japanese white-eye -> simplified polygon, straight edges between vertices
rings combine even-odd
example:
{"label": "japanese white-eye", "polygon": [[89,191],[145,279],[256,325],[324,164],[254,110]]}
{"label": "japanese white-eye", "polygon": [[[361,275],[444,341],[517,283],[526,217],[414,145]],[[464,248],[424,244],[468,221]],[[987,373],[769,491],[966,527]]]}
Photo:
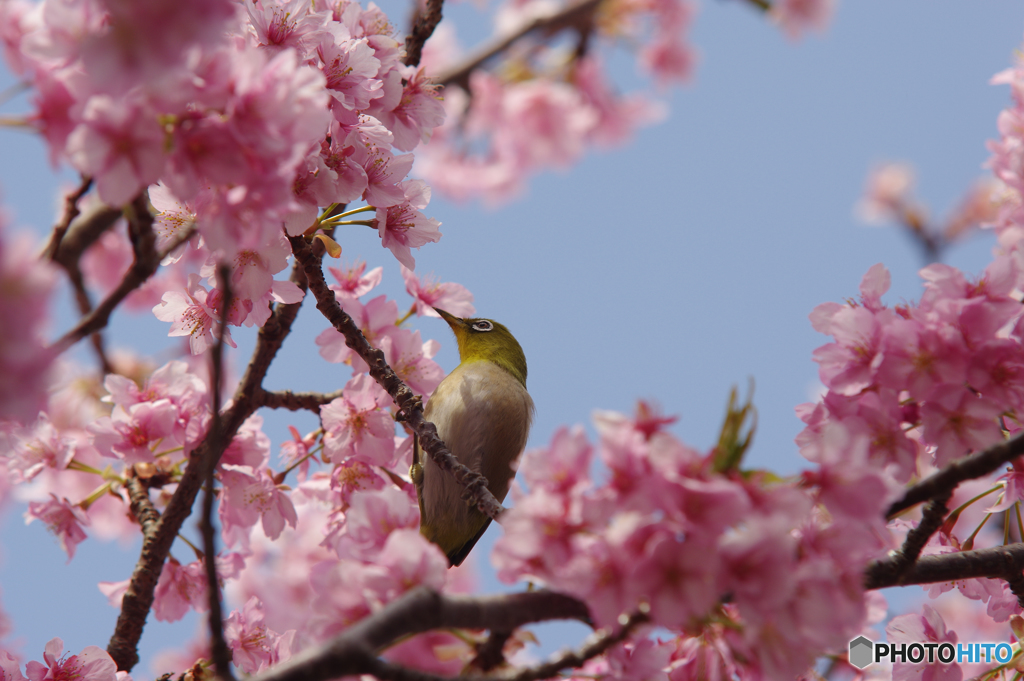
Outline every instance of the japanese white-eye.
{"label": "japanese white-eye", "polygon": [[[436,426],[438,434],[450,451],[462,464],[487,478],[489,491],[501,502],[507,495],[514,473],[512,466],[525,447],[534,411],[534,404],[526,389],[527,364],[521,346],[505,326],[488,319],[474,318],[462,319],[435,308],[455,334],[461,363],[444,378],[428,401],[424,414]],[[489,525],[491,519],[462,499],[463,489],[451,474],[443,471],[418,447],[410,473],[417,490],[421,516],[421,534],[441,548],[453,566],[460,565]]]}

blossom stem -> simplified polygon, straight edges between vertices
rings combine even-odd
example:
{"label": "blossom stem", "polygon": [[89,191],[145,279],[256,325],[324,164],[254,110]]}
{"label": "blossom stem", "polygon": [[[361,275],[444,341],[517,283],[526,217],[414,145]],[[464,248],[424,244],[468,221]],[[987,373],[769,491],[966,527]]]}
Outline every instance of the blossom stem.
{"label": "blossom stem", "polygon": [[1019,501],[1015,503],[1014,508],[1016,516],[1020,541],[1024,541],[1024,523],[1022,520],[1020,508],[1020,503]]}
{"label": "blossom stem", "polygon": [[202,550],[197,547],[183,535],[180,533],[178,533],[177,537],[192,549],[199,560],[204,559],[204,554]]}
{"label": "blossom stem", "polygon": [[66,467],[70,470],[74,470],[104,476],[104,472],[81,462],[73,458]]}
{"label": "blossom stem", "polygon": [[356,209],[349,210],[332,217],[328,219],[331,221],[341,218],[348,217],[362,212],[377,211],[377,206],[367,205]]}
{"label": "blossom stem", "polygon": [[317,451],[322,449],[322,446],[312,450],[304,456],[289,466],[280,473],[274,476],[274,480],[278,485],[278,478],[283,481],[284,478],[303,463],[313,457]]}
{"label": "blossom stem", "polygon": [[414,313],[416,309],[416,305],[414,303],[407,312],[395,322],[396,327],[402,324],[411,317]]}
{"label": "blossom stem", "polygon": [[111,482],[107,481],[95,490],[88,496],[80,502],[77,504],[83,511],[87,510],[93,503],[110,491],[111,487]]}
{"label": "blossom stem", "polygon": [[373,228],[376,228],[376,220],[337,220],[333,218],[320,224],[323,226],[328,226],[335,227],[343,225],[361,225]]}
{"label": "blossom stem", "polygon": [[983,519],[967,539],[962,543],[961,548],[964,551],[973,549],[973,543],[976,536],[991,517],[992,513],[987,513]]}
{"label": "blossom stem", "polygon": [[179,446],[164,451],[159,453],[154,454],[155,457],[160,457],[168,455],[173,453],[178,452],[184,451],[184,446]]}

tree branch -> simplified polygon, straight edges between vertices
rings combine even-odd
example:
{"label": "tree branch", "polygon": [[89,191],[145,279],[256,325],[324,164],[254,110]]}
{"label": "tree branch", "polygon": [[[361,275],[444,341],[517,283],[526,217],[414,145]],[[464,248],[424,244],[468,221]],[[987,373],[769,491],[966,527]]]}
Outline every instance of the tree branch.
{"label": "tree branch", "polygon": [[152,535],[155,530],[160,518],[159,512],[153,505],[148,492],[149,488],[136,475],[132,474],[126,480],[125,487],[128,492],[131,510],[135,518],[140,524],[144,536]]}
{"label": "tree branch", "polygon": [[65,351],[83,338],[105,327],[115,308],[132,292],[154,274],[161,261],[191,237],[194,231],[194,226],[183,233],[162,251],[155,251],[155,235],[152,229],[154,220],[143,194],[133,201],[134,210],[129,222],[129,230],[135,252],[134,261],[116,288],[91,313],[79,320],[77,325],[50,346],[57,354]]}
{"label": "tree branch", "polygon": [[370,374],[392,398],[401,411],[403,419],[418,436],[420,445],[440,468],[450,473],[465,488],[468,499],[483,513],[495,520],[504,509],[487,487],[487,479],[463,465],[448,450],[437,434],[435,426],[424,418],[421,399],[411,391],[386,362],[383,351],[371,346],[350,316],[341,309],[333,291],[329,289],[323,275],[320,258],[314,254],[303,237],[288,237],[297,261],[303,266],[311,293],[317,298],[317,308],[338,331],[344,335],[347,346],[355,351],[368,365]]}
{"label": "tree branch", "polygon": [[975,453],[954,461],[933,475],[909,488],[901,499],[893,503],[887,511],[887,517],[891,518],[903,511],[919,503],[951,494],[961,482],[982,477],[997,470],[1001,466],[1024,453],[1024,432],[1011,439],[993,446],[983,451]]}
{"label": "tree branch", "polygon": [[79,187],[65,196],[65,209],[62,219],[54,228],[49,242],[44,252],[45,256],[51,259],[55,259],[65,234],[72,222],[79,214],[78,202],[88,192],[92,185],[92,178],[88,176],[81,176],[81,181]]}
{"label": "tree branch", "polygon": [[230,284],[230,268],[221,262],[217,269],[219,285],[223,293],[218,340],[212,349],[211,368],[212,421],[207,438],[211,455],[205,460],[193,460],[204,468],[205,490],[202,507],[202,517],[199,524],[203,539],[204,565],[207,582],[211,651],[217,677],[226,681],[235,681],[231,666],[232,656],[224,636],[223,617],[220,588],[216,566],[216,543],[215,530],[212,519],[214,500],[214,473],[219,456],[226,448],[231,438],[225,437],[221,416],[221,396],[223,373],[223,349],[229,310],[233,302]]}
{"label": "tree branch", "polygon": [[897,556],[869,564],[865,574],[865,589],[877,589],[895,586],[935,583],[974,578],[993,578],[1019,582],[1024,571],[1024,544],[1017,543],[1006,546],[946,554],[920,556],[914,564],[901,573],[901,567]]}
{"label": "tree branch", "polygon": [[951,495],[947,494],[943,497],[934,499],[929,503],[924,512],[921,522],[908,533],[902,548],[893,556],[896,572],[896,578],[905,573],[917,559],[930,538],[941,526],[949,511],[946,505]]}
{"label": "tree branch", "polygon": [[546,17],[538,17],[505,36],[484,45],[467,57],[462,63],[442,72],[432,79],[437,83],[443,85],[457,85],[468,91],[470,74],[489,60],[505,51],[515,43],[534,31],[543,31],[547,34],[552,34],[571,26],[578,26],[583,22],[590,23],[590,19],[602,0],[575,0],[557,12]]}
{"label": "tree branch", "polygon": [[402,61],[406,66],[418,66],[421,59],[423,46],[433,33],[436,27],[442,18],[442,10],[443,0],[426,0],[426,11],[417,11],[415,17],[412,28],[405,41],[405,47],[406,55]]}
{"label": "tree branch", "polygon": [[[68,196],[65,217],[75,215],[69,225],[55,227],[54,240],[61,233],[59,241],[51,242],[50,248],[57,249],[50,256],[52,261],[60,265],[65,271],[74,290],[76,301],[81,318],[87,316],[93,311],[93,304],[86,288],[80,266],[80,259],[85,250],[90,246],[122,216],[122,211],[102,205],[97,206],[85,214],[80,214],[76,203],[72,203],[72,199],[77,193]],[[98,331],[91,334],[92,343],[104,374],[111,373],[113,369],[105,351],[103,337]]]}
{"label": "tree branch", "polygon": [[286,391],[262,391],[260,401],[262,406],[272,408],[283,408],[291,411],[308,410],[318,414],[321,406],[327,404],[343,395],[343,391],[339,390],[329,393],[303,392]]}
{"label": "tree branch", "polygon": [[[163,564],[178,533],[191,511],[204,477],[203,462],[216,463],[244,420],[260,406],[261,384],[272,361],[290,331],[301,306],[299,302],[291,304],[278,304],[265,325],[260,329],[253,355],[234,395],[232,405],[222,414],[223,436],[218,450],[214,448],[210,432],[190,454],[190,461],[154,532],[143,537],[143,546],[128,588],[122,600],[122,609],[107,649],[120,671],[130,671],[138,661],[137,645],[154,598],[154,592]],[[301,266],[295,263],[290,280],[306,291],[306,279]],[[168,246],[168,253],[189,237],[184,234],[179,242]]]}
{"label": "tree branch", "polygon": [[382,672],[381,678],[393,678],[383,675],[383,670],[394,667],[377,659],[378,652],[404,637],[441,628],[487,629],[508,631],[527,623],[557,619],[590,620],[587,608],[581,601],[565,595],[546,591],[476,597],[443,594],[421,587],[405,594],[376,613],[364,618],[324,645],[309,649],[280,665],[254,677],[254,681],[318,681],[356,674]]}

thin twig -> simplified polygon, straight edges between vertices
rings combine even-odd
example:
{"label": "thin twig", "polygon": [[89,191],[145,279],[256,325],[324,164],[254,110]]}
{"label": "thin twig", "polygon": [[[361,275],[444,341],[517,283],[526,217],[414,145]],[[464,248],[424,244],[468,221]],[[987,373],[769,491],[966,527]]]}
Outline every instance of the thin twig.
{"label": "thin twig", "polygon": [[[121,210],[99,205],[85,213],[78,214],[65,229],[55,251],[50,258],[64,269],[74,290],[76,303],[81,317],[86,317],[92,312],[93,306],[80,267],[81,255],[124,215]],[[91,334],[92,343],[104,374],[111,373],[113,368],[106,354],[102,334],[97,331]],[[70,214],[78,211],[77,204],[69,204],[66,209]]]}
{"label": "thin twig", "polygon": [[442,18],[442,10],[443,0],[426,0],[426,10],[422,12],[417,10],[412,28],[405,41],[405,47],[406,55],[402,61],[406,66],[418,66],[421,60],[423,46],[433,33],[436,27]]}
{"label": "thin twig", "polygon": [[589,19],[603,0],[576,0],[555,13],[545,17],[539,17],[527,22],[509,34],[479,48],[459,64],[433,77],[434,82],[443,85],[457,85],[468,91],[470,74],[489,60],[502,53],[524,37],[536,31],[544,31],[550,35],[569,26],[577,25]]}
{"label": "thin twig", "polygon": [[212,421],[208,438],[210,455],[207,461],[197,461],[205,470],[205,491],[202,507],[202,517],[199,524],[203,539],[204,563],[208,589],[209,623],[212,657],[218,677],[226,681],[235,681],[231,665],[232,657],[224,635],[222,603],[216,565],[216,539],[212,516],[214,503],[214,473],[219,455],[226,447],[230,439],[224,437],[221,419],[221,393],[223,378],[223,350],[229,311],[233,302],[230,284],[230,268],[222,262],[218,267],[218,283],[222,291],[222,306],[217,341],[212,349],[211,369]]}
{"label": "thin twig", "polygon": [[[194,234],[194,226],[183,233],[160,252],[136,253],[135,260],[118,285],[90,314],[80,320],[77,325],[50,346],[58,354],[65,351],[86,336],[105,327],[115,308],[132,292],[154,274],[161,261],[188,240]],[[150,214],[148,220],[150,232],[152,228],[152,217]]]}
{"label": "thin twig", "polygon": [[303,266],[309,286],[317,301],[317,308],[345,338],[347,346],[355,351],[369,367],[369,373],[392,398],[400,410],[404,421],[418,436],[420,445],[440,468],[450,473],[464,488],[473,505],[490,518],[497,519],[504,509],[487,487],[487,480],[458,461],[439,438],[435,426],[424,418],[422,402],[395,373],[386,362],[383,351],[371,346],[351,317],[342,310],[333,291],[329,289],[323,275],[320,258],[314,254],[302,236],[289,238],[296,261]]}
{"label": "thin twig", "polygon": [[286,391],[262,391],[260,401],[262,406],[272,408],[283,408],[291,411],[308,410],[318,414],[321,406],[327,404],[343,395],[343,391],[339,390],[329,393],[303,392]]}
{"label": "thin twig", "polygon": [[[138,661],[138,645],[146,619],[154,599],[154,591],[164,562],[184,522],[190,514],[206,472],[195,462],[212,461],[215,465],[223,451],[223,446],[231,440],[244,420],[260,406],[258,400],[262,382],[270,365],[290,331],[301,307],[299,303],[275,305],[272,315],[260,330],[252,357],[233,397],[231,406],[224,411],[221,418],[223,439],[219,451],[213,449],[210,432],[190,454],[190,461],[162,515],[156,530],[150,535],[144,535],[140,556],[123,599],[121,612],[107,648],[119,670],[130,671]],[[306,280],[302,267],[297,264],[292,269],[291,281],[306,291]],[[191,235],[185,234],[177,243],[171,244],[165,252],[173,251]]]}
{"label": "thin twig", "polygon": [[586,605],[574,598],[553,592],[541,591],[476,597],[442,594],[420,586],[351,626],[326,644],[306,650],[282,664],[254,677],[252,681],[315,681],[365,673],[373,674],[380,669],[379,652],[404,637],[441,628],[512,630],[527,623],[558,619],[589,620]]}
{"label": "thin twig", "polygon": [[996,471],[999,467],[1024,453],[1024,432],[1009,440],[993,446],[989,448],[954,461],[933,475],[907,489],[903,497],[891,505],[887,511],[887,517],[891,518],[903,511],[919,503],[951,494],[961,482],[982,477]]}
{"label": "thin twig", "polygon": [[65,234],[71,223],[79,214],[78,201],[88,192],[92,185],[92,177],[82,175],[79,187],[65,196],[65,209],[61,221],[54,228],[49,242],[44,252],[45,256],[51,259],[55,258]]}

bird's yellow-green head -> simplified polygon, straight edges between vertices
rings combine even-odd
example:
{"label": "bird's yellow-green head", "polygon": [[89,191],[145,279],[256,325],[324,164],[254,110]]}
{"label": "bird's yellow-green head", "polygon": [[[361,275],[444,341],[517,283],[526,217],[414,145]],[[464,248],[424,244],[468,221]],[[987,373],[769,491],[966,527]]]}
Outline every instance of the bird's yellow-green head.
{"label": "bird's yellow-green head", "polygon": [[505,326],[490,319],[476,318],[463,319],[456,317],[441,309],[434,308],[449,325],[453,331],[457,341],[461,362],[465,364],[476,361],[490,361],[504,368],[522,383],[526,387],[527,367],[525,356],[519,343]]}

